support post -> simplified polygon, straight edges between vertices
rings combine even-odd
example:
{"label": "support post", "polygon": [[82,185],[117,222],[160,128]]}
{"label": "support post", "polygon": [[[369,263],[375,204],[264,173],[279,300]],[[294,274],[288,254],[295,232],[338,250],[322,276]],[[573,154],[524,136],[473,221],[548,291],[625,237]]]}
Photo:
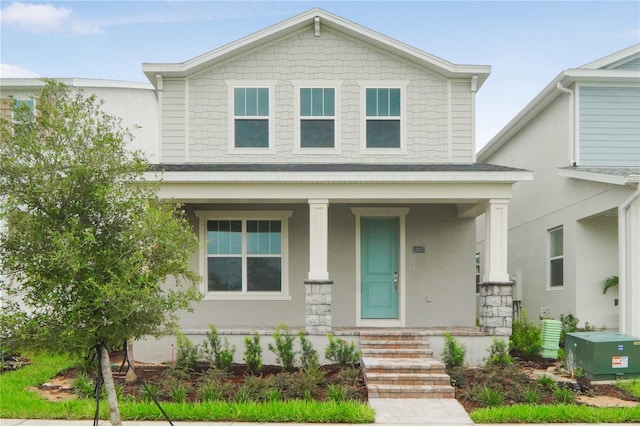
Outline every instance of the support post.
{"label": "support post", "polygon": [[323,335],[331,332],[332,322],[332,289],[333,281],[329,280],[328,265],[328,199],[309,199],[309,226],[310,230],[309,249],[309,269],[308,278],[305,282],[305,325],[307,333],[314,335]]}

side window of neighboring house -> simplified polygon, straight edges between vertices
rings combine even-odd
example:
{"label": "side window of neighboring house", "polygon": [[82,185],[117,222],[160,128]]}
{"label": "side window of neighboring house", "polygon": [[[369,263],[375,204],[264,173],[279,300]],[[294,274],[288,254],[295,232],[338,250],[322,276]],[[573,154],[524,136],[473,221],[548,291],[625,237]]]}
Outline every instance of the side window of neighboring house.
{"label": "side window of neighboring house", "polygon": [[366,148],[401,148],[401,88],[366,88],[365,92],[366,130]]}
{"label": "side window of neighboring house", "polygon": [[563,239],[563,227],[560,227],[549,230],[549,287],[563,287],[563,264],[564,260]]}
{"label": "side window of neighboring house", "polygon": [[335,88],[300,88],[300,148],[335,148],[336,144],[336,136],[335,92]]}
{"label": "side window of neighboring house", "polygon": [[206,282],[204,291],[213,298],[226,299],[255,299],[284,298],[288,297],[287,259],[288,247],[288,212],[272,212],[261,214],[239,212],[233,215],[202,214],[204,260],[203,273]]}
{"label": "side window of neighboring house", "polygon": [[480,292],[480,287],[479,285],[481,281],[480,270],[480,253],[476,253],[475,256],[475,269],[476,273],[475,277],[476,289],[476,293],[479,294]]}
{"label": "side window of neighboring house", "polygon": [[[0,117],[9,120],[15,121],[29,121],[33,120],[35,112],[35,99],[24,99],[2,98],[0,101]],[[23,113],[27,115],[25,117],[19,117],[15,114],[21,114]],[[14,107],[12,112],[12,102]],[[22,118],[22,120],[18,119]]]}
{"label": "side window of neighboring house", "polygon": [[270,148],[270,91],[268,87],[235,87],[233,91],[234,129],[234,148]]}

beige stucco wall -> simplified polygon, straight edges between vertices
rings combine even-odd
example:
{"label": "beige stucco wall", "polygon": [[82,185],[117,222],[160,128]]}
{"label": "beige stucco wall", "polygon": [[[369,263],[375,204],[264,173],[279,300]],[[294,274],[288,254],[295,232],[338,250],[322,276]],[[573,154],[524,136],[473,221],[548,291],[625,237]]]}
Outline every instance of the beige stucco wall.
{"label": "beige stucco wall", "polygon": [[[574,313],[584,325],[585,321],[598,327],[618,328],[618,307],[614,305],[617,288],[603,296],[599,284],[607,276],[617,274],[617,219],[610,210],[614,209],[632,194],[634,188],[558,176],[558,168],[571,165],[570,127],[568,96],[561,96],[485,162],[534,170],[534,181],[515,183],[509,211],[509,274],[517,280],[516,297],[521,299],[530,319],[535,319],[540,315],[557,319],[562,314]],[[548,288],[548,230],[563,225],[564,233],[564,287],[552,289]],[[476,238],[481,243],[481,235]]]}
{"label": "beige stucco wall", "polygon": [[[441,76],[365,43],[324,28],[319,37],[315,37],[312,25],[303,30],[237,58],[214,66],[186,79],[165,79],[163,93],[163,162],[358,162],[362,161],[385,162],[471,162],[473,157],[473,106],[470,80],[448,80]],[[275,149],[272,153],[256,154],[229,152],[231,102],[227,80],[242,81],[275,81],[275,89],[272,93],[275,119],[273,141]],[[336,97],[339,101],[340,123],[336,130],[340,144],[340,152],[320,155],[294,151],[294,131],[295,121],[294,81],[340,82]],[[362,128],[361,130],[362,87],[364,81],[377,82],[379,88],[407,81],[406,110],[402,114],[406,123],[407,151],[396,155],[390,150],[382,155],[360,153]],[[449,119],[453,124],[453,131],[449,133]]]}

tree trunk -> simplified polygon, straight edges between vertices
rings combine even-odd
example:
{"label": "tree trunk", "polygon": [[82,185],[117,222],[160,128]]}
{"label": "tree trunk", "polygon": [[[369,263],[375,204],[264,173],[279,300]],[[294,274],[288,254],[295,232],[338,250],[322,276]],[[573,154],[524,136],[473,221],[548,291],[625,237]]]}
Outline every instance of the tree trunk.
{"label": "tree trunk", "polygon": [[112,426],[122,426],[115,386],[111,369],[109,354],[107,349],[104,345],[100,345],[98,349],[100,360],[100,362],[104,384],[107,396],[107,401],[109,409]]}

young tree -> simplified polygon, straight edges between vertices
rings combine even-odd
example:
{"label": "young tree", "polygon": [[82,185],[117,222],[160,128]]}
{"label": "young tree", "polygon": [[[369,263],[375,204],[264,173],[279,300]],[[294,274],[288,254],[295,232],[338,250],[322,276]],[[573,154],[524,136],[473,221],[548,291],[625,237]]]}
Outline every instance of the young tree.
{"label": "young tree", "polygon": [[112,423],[121,424],[107,349],[119,347],[126,341],[149,335],[160,335],[174,330],[178,310],[189,309],[190,302],[201,298],[197,286],[199,279],[189,268],[189,258],[197,246],[196,237],[179,207],[159,200],[156,194],[157,187],[141,178],[148,165],[140,153],[128,151],[126,146],[132,135],[121,126],[120,120],[101,111],[102,103],[95,98],[51,80],[45,80],[34,113],[16,101],[12,104],[13,118],[0,121],[0,216],[8,225],[8,231],[0,236],[0,270],[6,277],[2,285],[3,311],[0,317],[0,333],[18,348],[33,348],[61,353],[82,354],[93,348],[97,350],[101,363]]}

